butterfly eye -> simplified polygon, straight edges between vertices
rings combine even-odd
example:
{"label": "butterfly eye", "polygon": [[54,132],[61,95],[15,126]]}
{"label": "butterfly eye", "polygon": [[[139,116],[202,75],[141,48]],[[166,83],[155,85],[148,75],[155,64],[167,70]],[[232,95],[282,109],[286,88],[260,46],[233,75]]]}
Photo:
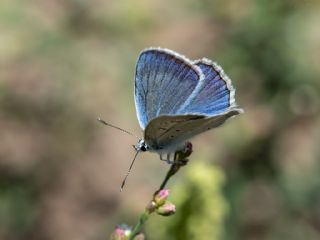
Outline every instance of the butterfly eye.
{"label": "butterfly eye", "polygon": [[146,147],[144,146],[145,145],[141,146],[140,150],[143,152],[147,151]]}

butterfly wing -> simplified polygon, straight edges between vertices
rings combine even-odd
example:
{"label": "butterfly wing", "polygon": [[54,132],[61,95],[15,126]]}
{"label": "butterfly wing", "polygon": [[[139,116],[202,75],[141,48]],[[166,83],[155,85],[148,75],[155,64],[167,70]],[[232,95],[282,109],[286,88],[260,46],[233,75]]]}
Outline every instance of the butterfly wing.
{"label": "butterfly wing", "polygon": [[217,127],[224,123],[226,120],[240,113],[239,109],[234,108],[222,114],[211,117],[209,117],[202,115],[187,115],[165,116],[161,116],[154,119],[148,124],[145,130],[145,134],[144,138],[147,144],[151,150],[155,151],[174,152],[187,140],[194,136],[209,130]]}
{"label": "butterfly wing", "polygon": [[181,105],[185,102],[196,87],[198,83],[203,77],[200,67],[199,67],[183,56],[167,49],[154,48],[150,48],[143,51],[140,55],[136,65],[135,86],[135,102],[138,120],[142,129],[144,129],[151,120],[161,115],[172,115],[176,114]]}
{"label": "butterfly wing", "polygon": [[[196,88],[183,105],[179,108],[178,114],[197,114],[209,116],[213,116],[217,115],[222,114],[236,108],[235,97],[235,90],[231,83],[231,81],[228,77],[224,72],[220,66],[208,59],[205,58],[200,60],[195,61],[194,64],[200,67],[205,77],[203,79],[197,86]],[[243,110],[237,109],[241,112]]]}
{"label": "butterfly wing", "polygon": [[199,66],[205,77],[201,79],[192,93],[184,103],[180,106],[176,116],[161,116],[154,119],[149,123],[145,131],[145,139],[150,148],[156,151],[169,150],[171,152],[178,150],[179,146],[192,137],[206,131],[219,126],[225,122],[228,119],[243,112],[243,110],[237,107],[234,97],[235,91],[231,83],[231,81],[224,73],[221,67],[207,59],[202,59],[194,62],[195,65]]}

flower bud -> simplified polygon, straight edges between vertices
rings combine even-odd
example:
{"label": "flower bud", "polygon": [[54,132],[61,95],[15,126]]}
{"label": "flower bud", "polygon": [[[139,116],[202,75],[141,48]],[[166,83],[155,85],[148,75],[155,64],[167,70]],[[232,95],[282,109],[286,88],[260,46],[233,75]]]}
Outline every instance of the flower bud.
{"label": "flower bud", "polygon": [[172,215],[176,212],[176,208],[175,205],[169,202],[166,203],[158,208],[157,211],[158,214],[164,216],[168,216]]}
{"label": "flower bud", "polygon": [[154,212],[157,207],[157,206],[154,200],[150,201],[146,208],[146,210],[149,214],[150,213]]}
{"label": "flower bud", "polygon": [[166,201],[169,195],[169,190],[167,189],[163,189],[156,193],[156,195],[154,197],[154,202],[155,202],[157,207],[159,207],[165,204]]}
{"label": "flower bud", "polygon": [[188,157],[192,154],[193,150],[192,151],[192,146],[191,142],[187,142],[184,147],[184,148],[180,150],[175,153],[175,164],[176,162],[179,166],[183,166],[186,165],[188,161],[187,157]]}
{"label": "flower bud", "polygon": [[123,224],[122,225],[118,225],[115,229],[110,239],[113,240],[125,240],[129,239],[130,233],[131,235],[131,230],[127,225]]}

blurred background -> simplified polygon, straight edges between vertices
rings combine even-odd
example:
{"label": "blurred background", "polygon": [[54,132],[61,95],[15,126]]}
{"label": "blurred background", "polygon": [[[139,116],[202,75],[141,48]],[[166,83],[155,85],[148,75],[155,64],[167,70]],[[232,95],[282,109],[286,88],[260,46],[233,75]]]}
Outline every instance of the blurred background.
{"label": "blurred background", "polygon": [[105,127],[95,120],[99,116],[110,122],[142,136],[136,116],[133,98],[133,88],[135,64],[140,51],[147,47],[158,46],[172,49],[193,59],[208,57],[218,62],[233,81],[237,89],[236,98],[239,105],[244,108],[246,114],[236,117],[220,128],[197,137],[193,141],[194,150],[189,165],[181,170],[169,183],[171,193],[170,200],[177,205],[177,214],[169,218],[152,216],[144,230],[148,239],[224,239],[228,240],[279,239],[285,240],[320,239],[320,104],[319,100],[320,86],[320,2],[316,0],[246,0],[242,1],[202,0],[151,1],[117,0],[57,0],[53,1],[33,0],[29,1],[1,0],[0,5],[0,240],[31,239],[57,240],[107,239],[117,224],[126,223],[132,226],[163,179],[168,167],[156,154],[140,154],[123,193],[119,192],[120,184],[134,154],[132,146],[137,140],[119,131]]}

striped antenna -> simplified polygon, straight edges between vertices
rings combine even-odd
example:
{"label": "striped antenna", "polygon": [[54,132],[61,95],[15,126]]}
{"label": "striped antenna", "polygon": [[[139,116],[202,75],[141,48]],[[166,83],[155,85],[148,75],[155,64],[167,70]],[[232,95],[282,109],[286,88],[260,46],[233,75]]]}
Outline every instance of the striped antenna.
{"label": "striped antenna", "polygon": [[126,180],[131,171],[132,168],[134,163],[137,156],[140,151],[137,151],[132,161],[128,171],[127,172],[123,180],[120,188],[120,191],[121,193],[126,182]]}
{"label": "striped antenna", "polygon": [[140,138],[130,132],[126,130],[116,126],[109,123],[108,123],[102,119],[101,118],[97,118],[97,120],[101,123],[105,125],[119,130],[126,133],[139,139]]}

